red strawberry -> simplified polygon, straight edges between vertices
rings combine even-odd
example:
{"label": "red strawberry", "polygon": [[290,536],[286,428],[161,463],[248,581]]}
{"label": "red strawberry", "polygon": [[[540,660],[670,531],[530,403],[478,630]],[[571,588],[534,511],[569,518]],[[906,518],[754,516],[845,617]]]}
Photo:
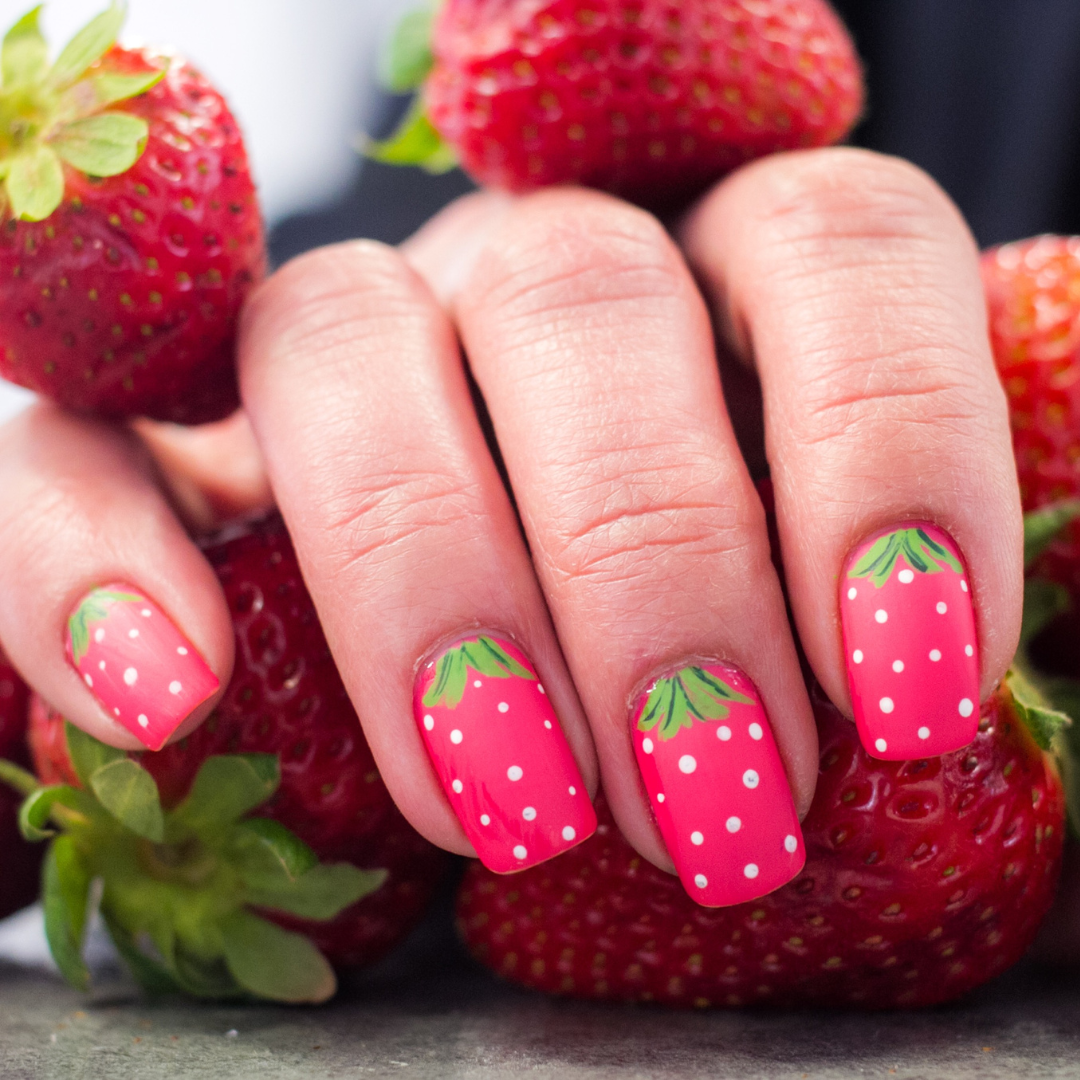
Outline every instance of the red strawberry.
{"label": "red strawberry", "polygon": [[[1064,499],[1080,499],[1080,237],[1043,236],[993,249],[983,256],[982,270],[989,310],[991,341],[996,362],[1009,400],[1014,445],[1024,509],[1030,511]],[[1074,597],[1080,602],[1080,519],[1050,544],[1036,571],[1068,586]]]}
{"label": "red strawberry", "polygon": [[843,138],[860,114],[862,91],[858,59],[842,24],[824,0],[525,0],[446,0],[429,36],[416,15],[399,32],[389,74],[393,89],[409,89],[427,76],[422,96],[396,137],[373,150],[379,160],[419,164],[436,171],[459,162],[481,183],[517,191],[572,181],[613,191],[648,204],[665,203],[692,194],[743,162],[779,150],[829,145]]}
{"label": "red strawberry", "polygon": [[[7,788],[0,784],[0,919],[33,902],[37,895],[40,852],[25,842],[19,834],[16,818],[18,798]],[[22,765],[27,763],[29,757],[26,744],[28,688],[0,652],[0,756]]]}
{"label": "red strawberry", "polygon": [[112,46],[124,17],[121,6],[113,5],[76,36],[49,68],[34,8],[3,39],[0,109],[6,118],[0,153],[4,176],[0,261],[0,374],[77,410],[117,417],[141,415],[188,424],[226,417],[239,403],[232,355],[237,316],[246,293],[264,273],[266,256],[259,210],[240,131],[221,95],[183,59]]}
{"label": "red strawberry", "polygon": [[[227,938],[223,961],[220,927],[257,906],[277,925],[299,932],[336,965],[368,964],[383,955],[419,919],[445,866],[444,855],[414,832],[390,801],[333,662],[281,520],[274,517],[241,536],[207,547],[235,619],[237,654],[235,673],[224,698],[207,723],[186,739],[159,752],[134,754],[122,760],[38,705],[32,711],[31,741],[39,775],[45,783],[92,787],[99,799],[92,837],[72,829],[60,839],[76,838],[83,864],[105,879],[102,909],[113,935],[145,982],[162,981],[193,993],[222,996],[239,989],[286,1000],[317,1000],[333,991],[308,944],[304,962],[315,975],[299,987],[280,984],[284,950],[242,930]],[[261,879],[273,869],[279,876],[299,859],[300,874],[317,872],[308,897],[290,901],[280,880],[270,892]],[[142,798],[120,807],[108,769],[125,769],[127,785],[143,784]],[[235,801],[238,776],[251,790],[244,811],[259,807],[255,819],[213,808]],[[200,800],[213,811],[199,832],[186,823],[196,815],[178,808],[201,791]],[[354,868],[380,868],[387,880],[358,903],[351,902],[374,882]],[[165,812],[165,830],[155,838],[145,828],[158,798]],[[86,979],[80,963],[66,965],[52,935],[54,954],[72,980]],[[239,940],[253,944],[238,960],[229,949]],[[154,945],[154,954],[133,950],[146,936]],[[252,972],[252,949],[269,959]],[[212,768],[225,769],[213,786],[204,777]],[[135,852],[127,861],[102,845],[108,841],[120,853]],[[315,858],[327,861],[312,872]],[[147,975],[147,954],[155,965]]]}
{"label": "red strawberry", "polygon": [[1010,691],[1003,687],[984,708],[979,733],[970,747],[937,759],[887,763],[866,755],[850,722],[816,694],[815,707],[821,743],[821,767],[815,801],[803,826],[807,852],[806,868],[790,884],[769,896],[734,907],[707,910],[691,901],[677,880],[645,863],[619,835],[603,802],[596,805],[602,822],[595,837],[551,863],[503,879],[474,864],[467,873],[458,900],[459,928],[475,957],[507,978],[534,988],[574,996],[693,1005],[852,1005],[876,1008],[925,1005],[953,999],[1004,970],[1024,954],[1053,898],[1064,835],[1064,799],[1058,773],[1020,722]]}

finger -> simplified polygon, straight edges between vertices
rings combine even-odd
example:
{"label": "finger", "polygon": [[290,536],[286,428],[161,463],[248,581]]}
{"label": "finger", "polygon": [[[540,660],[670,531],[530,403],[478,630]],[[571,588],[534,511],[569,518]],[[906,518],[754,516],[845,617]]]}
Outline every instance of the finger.
{"label": "finger", "polygon": [[245,317],[240,350],[242,393],[326,634],[387,786],[402,812],[430,840],[453,851],[476,854],[499,873],[526,868],[582,841],[596,828],[589,793],[596,785],[596,769],[590,739],[510,504],[476,418],[452,328],[424,284],[398,253],[375,243],[353,243],[323,250],[286,266],[256,294]]}
{"label": "finger", "polygon": [[492,417],[540,577],[593,732],[607,795],[625,836],[645,855],[662,866],[675,865],[690,896],[708,906],[733,903],[769,892],[796,874],[804,861],[795,806],[808,807],[816,773],[816,736],[778,581],[771,563],[763,511],[737,448],[724,407],[707,313],[681,256],[655,219],[607,196],[565,189],[518,201],[484,249],[456,305],[464,346]]}
{"label": "finger", "polygon": [[1021,614],[1022,533],[1019,498],[1003,394],[991,360],[975,245],[956,208],[927,176],[904,162],[852,149],[779,156],[735,174],[706,199],[684,228],[687,249],[734,338],[754,359],[764,388],[768,450],[775,482],[784,563],[801,640],[816,674],[833,700],[854,714],[868,752],[897,760],[939,754],[968,744],[978,728],[978,702],[1002,676],[1016,648]]}
{"label": "finger", "polygon": [[229,614],[215,575],[186,534],[152,480],[152,465],[133,437],[95,423],[67,416],[49,406],[38,406],[0,430],[0,642],[26,680],[71,721],[105,743],[123,747],[156,749],[194,729],[208,714],[232,671],[233,639]]}

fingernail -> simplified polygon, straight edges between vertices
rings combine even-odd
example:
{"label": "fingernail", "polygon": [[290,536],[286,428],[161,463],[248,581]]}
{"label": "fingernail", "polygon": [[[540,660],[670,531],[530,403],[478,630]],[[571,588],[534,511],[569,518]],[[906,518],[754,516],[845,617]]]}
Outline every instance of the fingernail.
{"label": "fingernail", "polygon": [[660,831],[687,893],[700,905],[713,907],[733,905],[768,894],[792,879],[804,867],[805,851],[794,802],[766,714],[753,683],[734,666],[715,664],[686,667],[657,679],[643,694],[635,711],[632,734],[637,760]]}
{"label": "fingernail", "polygon": [[948,534],[930,523],[913,522],[872,535],[852,552],[842,579],[840,600],[846,662],[855,718],[862,743],[871,756],[888,760],[907,760],[939,755],[965,747],[976,737],[979,719],[979,665],[973,606],[966,572],[959,549]]}
{"label": "fingernail", "polygon": [[496,873],[514,872],[541,863],[586,840],[596,829],[597,821],[589,796],[558,720],[531,663],[513,644],[481,634],[458,641],[421,670],[414,692],[414,715],[448,799],[483,864]]}
{"label": "fingernail", "polygon": [[68,618],[67,657],[103,708],[151,750],[158,750],[193,711],[215,693],[220,683],[196,649],[151,599],[124,583],[114,583],[91,590]]}

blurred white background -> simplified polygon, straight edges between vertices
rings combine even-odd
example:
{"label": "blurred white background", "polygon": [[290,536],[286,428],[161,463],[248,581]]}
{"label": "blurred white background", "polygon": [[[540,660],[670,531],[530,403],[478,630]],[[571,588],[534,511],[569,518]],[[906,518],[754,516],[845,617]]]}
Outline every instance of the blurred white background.
{"label": "blurred white background", "polygon": [[[328,201],[345,188],[359,164],[352,140],[363,128],[379,45],[402,11],[418,5],[418,0],[129,0],[129,18],[122,40],[126,43],[166,46],[188,56],[225,93],[244,130],[268,223]],[[55,53],[73,32],[106,6],[106,0],[48,0],[42,22]],[[0,423],[24,405],[31,396],[0,381]],[[0,30],[4,30],[33,5],[33,0],[0,0]]]}

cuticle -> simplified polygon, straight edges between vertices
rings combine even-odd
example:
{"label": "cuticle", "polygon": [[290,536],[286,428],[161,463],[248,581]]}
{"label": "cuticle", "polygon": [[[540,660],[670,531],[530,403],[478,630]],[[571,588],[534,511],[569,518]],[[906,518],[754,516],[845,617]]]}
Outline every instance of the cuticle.
{"label": "cuticle", "polygon": [[696,654],[687,654],[680,661],[669,662],[652,669],[651,673],[634,683],[627,699],[627,713],[632,717],[637,706],[651,685],[661,678],[690,666],[708,667],[713,666],[721,666],[735,671],[754,683],[741,665],[716,655]]}
{"label": "cuticle", "polygon": [[456,644],[466,639],[481,635],[490,636],[496,640],[509,643],[526,657],[530,665],[534,665],[530,654],[520,643],[514,634],[492,629],[489,624],[476,623],[466,625],[465,629],[460,629],[439,638],[433,646],[422,654],[413,667],[414,684],[424,669],[436,661],[439,656]]}

